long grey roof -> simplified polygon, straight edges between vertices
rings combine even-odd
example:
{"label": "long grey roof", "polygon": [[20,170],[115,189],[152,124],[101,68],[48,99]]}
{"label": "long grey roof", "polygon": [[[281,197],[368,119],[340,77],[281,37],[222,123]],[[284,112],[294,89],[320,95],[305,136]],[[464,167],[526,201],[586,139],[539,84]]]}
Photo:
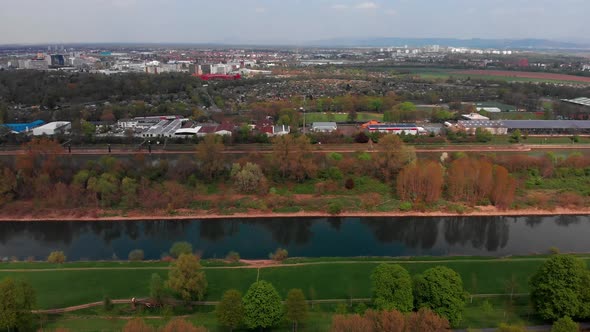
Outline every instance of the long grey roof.
{"label": "long grey roof", "polygon": [[502,120],[503,126],[510,129],[590,129],[590,120]]}

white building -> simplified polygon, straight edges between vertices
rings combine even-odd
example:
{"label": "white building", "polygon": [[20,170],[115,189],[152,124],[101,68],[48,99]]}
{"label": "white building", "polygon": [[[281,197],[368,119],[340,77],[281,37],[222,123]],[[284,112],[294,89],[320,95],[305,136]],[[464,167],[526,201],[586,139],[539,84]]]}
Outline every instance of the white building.
{"label": "white building", "polygon": [[337,130],[337,126],[336,122],[313,122],[311,130],[315,132],[332,132]]}
{"label": "white building", "polygon": [[58,134],[69,134],[71,131],[71,122],[67,121],[59,121],[55,122],[51,122],[33,129],[33,136],[41,136],[45,135],[48,136],[52,136]]}

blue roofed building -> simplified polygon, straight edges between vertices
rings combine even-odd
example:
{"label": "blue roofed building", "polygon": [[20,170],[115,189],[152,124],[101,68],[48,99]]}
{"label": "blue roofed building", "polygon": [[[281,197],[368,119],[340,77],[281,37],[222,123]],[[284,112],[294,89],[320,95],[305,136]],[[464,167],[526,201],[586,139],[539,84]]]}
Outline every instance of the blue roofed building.
{"label": "blue roofed building", "polygon": [[36,128],[45,124],[45,122],[41,120],[37,120],[29,123],[16,123],[2,124],[1,126],[7,127],[8,128],[12,131],[18,133],[22,133],[27,132],[33,129],[34,128]]}

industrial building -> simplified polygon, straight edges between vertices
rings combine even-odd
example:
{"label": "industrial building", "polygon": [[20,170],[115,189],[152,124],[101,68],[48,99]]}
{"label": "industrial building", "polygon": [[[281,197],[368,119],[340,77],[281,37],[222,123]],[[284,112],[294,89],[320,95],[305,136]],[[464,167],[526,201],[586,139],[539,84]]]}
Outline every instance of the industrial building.
{"label": "industrial building", "polygon": [[580,98],[570,99],[562,99],[563,102],[565,102],[582,106],[585,106],[590,107],[590,98],[584,97],[578,97]]}
{"label": "industrial building", "polygon": [[524,133],[532,135],[586,135],[590,134],[590,120],[500,120],[496,121],[478,120],[459,120],[457,126],[458,128],[466,131],[467,133],[474,134],[477,128],[483,128],[496,135],[504,135],[519,130]]}
{"label": "industrial building", "polygon": [[458,120],[457,127],[461,130],[463,130],[469,134],[475,134],[476,130],[480,128],[484,129],[495,135],[503,135],[507,134],[507,128],[503,125],[502,121],[482,120]]}
{"label": "industrial building", "polygon": [[368,132],[376,132],[392,134],[399,134],[414,135],[425,134],[428,132],[422,127],[420,127],[415,124],[407,124],[382,123],[378,124],[372,124],[367,126]]}
{"label": "industrial building", "polygon": [[337,130],[337,126],[336,122],[313,122],[312,125],[311,131],[316,132],[322,132],[326,133],[333,132]]}
{"label": "industrial building", "polygon": [[37,120],[29,123],[13,123],[0,125],[6,127],[11,131],[15,133],[25,133],[37,127],[41,126],[45,124],[45,122],[41,120]]}
{"label": "industrial building", "polygon": [[37,127],[32,130],[32,134],[35,136],[44,136],[65,135],[71,133],[71,122],[67,121],[59,121],[55,122],[51,122],[41,126]]}
{"label": "industrial building", "polygon": [[502,123],[509,133],[518,129],[519,131],[534,135],[576,135],[583,134],[585,135],[590,134],[590,120],[503,120]]}

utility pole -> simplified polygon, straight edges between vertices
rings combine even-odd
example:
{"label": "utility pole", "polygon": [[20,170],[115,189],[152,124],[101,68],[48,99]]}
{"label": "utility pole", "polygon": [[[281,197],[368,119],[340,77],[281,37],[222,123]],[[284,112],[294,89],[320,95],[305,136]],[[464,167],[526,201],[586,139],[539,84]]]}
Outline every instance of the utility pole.
{"label": "utility pole", "polygon": [[302,110],[303,114],[303,133],[305,136],[306,132],[306,121],[305,117],[306,111],[306,96],[304,96],[303,103],[303,107],[299,108]]}

